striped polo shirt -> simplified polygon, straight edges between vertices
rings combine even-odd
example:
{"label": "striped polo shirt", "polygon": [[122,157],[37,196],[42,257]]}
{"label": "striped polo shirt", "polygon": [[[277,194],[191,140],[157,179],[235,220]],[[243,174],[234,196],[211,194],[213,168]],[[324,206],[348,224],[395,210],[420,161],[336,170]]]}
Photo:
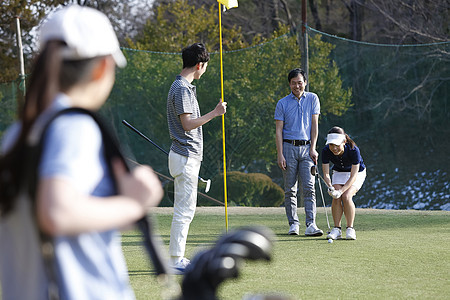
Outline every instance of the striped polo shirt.
{"label": "striped polo shirt", "polygon": [[190,83],[183,77],[181,75],[177,75],[168,93],[167,106],[167,119],[170,136],[172,140],[172,144],[170,149],[176,153],[185,156],[192,157],[202,161],[203,153],[203,143],[202,126],[189,131],[184,130],[181,123],[180,115],[187,113],[190,114],[192,119],[199,118],[201,115],[196,94],[196,87]]}

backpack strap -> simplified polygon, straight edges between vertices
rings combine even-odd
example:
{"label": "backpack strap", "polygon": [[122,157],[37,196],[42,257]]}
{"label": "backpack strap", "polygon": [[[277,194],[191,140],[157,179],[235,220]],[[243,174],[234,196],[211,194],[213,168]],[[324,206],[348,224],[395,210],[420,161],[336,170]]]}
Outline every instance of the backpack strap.
{"label": "backpack strap", "polygon": [[112,160],[117,157],[122,160],[129,169],[119,148],[117,140],[112,135],[96,113],[85,109],[72,107],[53,113],[42,128],[39,138],[39,142],[35,145],[27,146],[26,155],[28,162],[26,165],[28,170],[25,174],[28,174],[27,184],[28,190],[28,194],[31,200],[35,214],[35,221],[39,234],[40,247],[46,273],[49,282],[48,293],[49,300],[54,300],[61,299],[61,295],[59,290],[58,279],[60,275],[56,264],[53,238],[40,230],[37,219],[36,208],[36,194],[39,175],[38,170],[43,151],[43,147],[46,139],[47,130],[53,121],[60,116],[71,113],[85,114],[91,116],[97,124],[101,131],[103,143],[104,154],[107,165],[112,178],[115,190],[117,191],[117,183],[112,171]]}
{"label": "backpack strap", "polygon": [[126,162],[120,149],[118,141],[114,137],[101,119],[99,115],[92,111],[76,107],[71,107],[59,111],[53,114],[46,122],[41,131],[39,142],[37,145],[29,147],[28,153],[31,153],[32,162],[29,164],[32,176],[28,181],[29,185],[29,195],[31,195],[33,199],[36,192],[38,177],[38,168],[42,154],[48,128],[55,119],[62,115],[72,113],[86,114],[92,117],[97,124],[101,131],[105,158],[106,158],[106,162],[113,179],[114,185],[117,191],[117,184],[113,175],[112,168],[112,162],[113,158],[118,158],[122,160],[129,171],[130,167]]}

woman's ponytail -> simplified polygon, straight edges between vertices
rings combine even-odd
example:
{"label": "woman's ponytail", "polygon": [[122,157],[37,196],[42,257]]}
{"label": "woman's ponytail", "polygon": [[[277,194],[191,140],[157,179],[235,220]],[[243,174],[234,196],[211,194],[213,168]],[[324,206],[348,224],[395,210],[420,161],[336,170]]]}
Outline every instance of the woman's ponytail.
{"label": "woman's ponytail", "polygon": [[19,112],[19,118],[21,125],[21,130],[13,146],[5,153],[0,156],[0,215],[5,215],[13,209],[15,201],[24,186],[23,180],[26,178],[26,140],[34,123],[39,115],[50,106],[59,89],[59,79],[62,62],[61,54],[61,49],[65,44],[59,41],[50,41],[36,59],[27,89],[27,93],[25,97],[25,102]]}

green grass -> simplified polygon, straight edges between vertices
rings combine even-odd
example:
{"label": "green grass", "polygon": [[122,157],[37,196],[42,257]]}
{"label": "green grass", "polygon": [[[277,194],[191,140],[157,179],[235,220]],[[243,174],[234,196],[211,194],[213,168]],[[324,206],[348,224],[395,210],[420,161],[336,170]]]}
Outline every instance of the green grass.
{"label": "green grass", "polygon": [[[405,211],[357,209],[355,225],[358,240],[354,241],[339,240],[329,245],[325,237],[287,236],[288,227],[284,211],[280,208],[241,208],[229,207],[229,230],[250,225],[263,225],[268,227],[276,234],[272,262],[244,262],[239,278],[226,281],[219,290],[219,299],[228,300],[242,299],[245,294],[281,294],[297,299],[449,299],[450,291],[450,212],[438,211]],[[163,299],[162,293],[168,291],[157,280],[142,246],[140,234],[134,230],[123,233],[123,249],[128,265],[131,284],[138,300],[151,299]],[[187,246],[187,257],[192,258],[199,249],[211,246],[225,230],[224,208],[202,208],[197,213],[191,225]],[[167,248],[168,244],[171,219],[171,209],[159,208],[154,211],[157,229]],[[326,230],[327,226],[323,209],[318,208],[317,223],[321,229]],[[299,209],[300,220],[304,220],[303,209]],[[181,282],[182,276],[174,276],[175,281]]]}
{"label": "green grass", "polygon": [[[286,234],[288,227],[283,209],[274,208],[266,209],[248,209],[229,208],[229,230],[249,225],[266,225],[276,234],[272,262],[247,262],[242,266],[240,278],[226,281],[219,290],[220,299],[240,299],[247,294],[282,294],[297,299],[448,299],[450,292],[450,212],[434,211],[419,211],[357,210],[355,225],[358,240],[354,241],[339,240],[329,245],[325,237],[290,236]],[[138,299],[162,299],[161,293],[163,289],[152,274],[152,269],[142,248],[139,234],[133,230],[123,235],[123,248],[128,263],[131,283]],[[210,246],[225,230],[224,208],[200,210],[191,225],[187,246],[187,256],[192,258],[199,249]],[[155,212],[159,232],[167,248],[171,219],[170,209],[157,210]],[[321,229],[326,230],[327,226],[323,209],[318,209],[317,224]],[[299,209],[300,219],[304,220],[303,209]],[[175,280],[180,281],[182,276],[175,276]]]}

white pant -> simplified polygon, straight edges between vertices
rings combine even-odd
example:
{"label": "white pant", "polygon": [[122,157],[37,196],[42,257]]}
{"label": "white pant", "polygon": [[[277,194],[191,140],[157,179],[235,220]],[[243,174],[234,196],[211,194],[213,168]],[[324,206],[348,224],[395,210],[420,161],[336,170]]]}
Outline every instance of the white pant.
{"label": "white pant", "polygon": [[196,159],[180,155],[170,150],[168,162],[170,175],[174,178],[174,209],[170,235],[169,252],[170,256],[179,256],[183,257],[185,253],[185,247],[190,224],[194,216],[197,202],[198,176],[201,164],[201,161]]}

